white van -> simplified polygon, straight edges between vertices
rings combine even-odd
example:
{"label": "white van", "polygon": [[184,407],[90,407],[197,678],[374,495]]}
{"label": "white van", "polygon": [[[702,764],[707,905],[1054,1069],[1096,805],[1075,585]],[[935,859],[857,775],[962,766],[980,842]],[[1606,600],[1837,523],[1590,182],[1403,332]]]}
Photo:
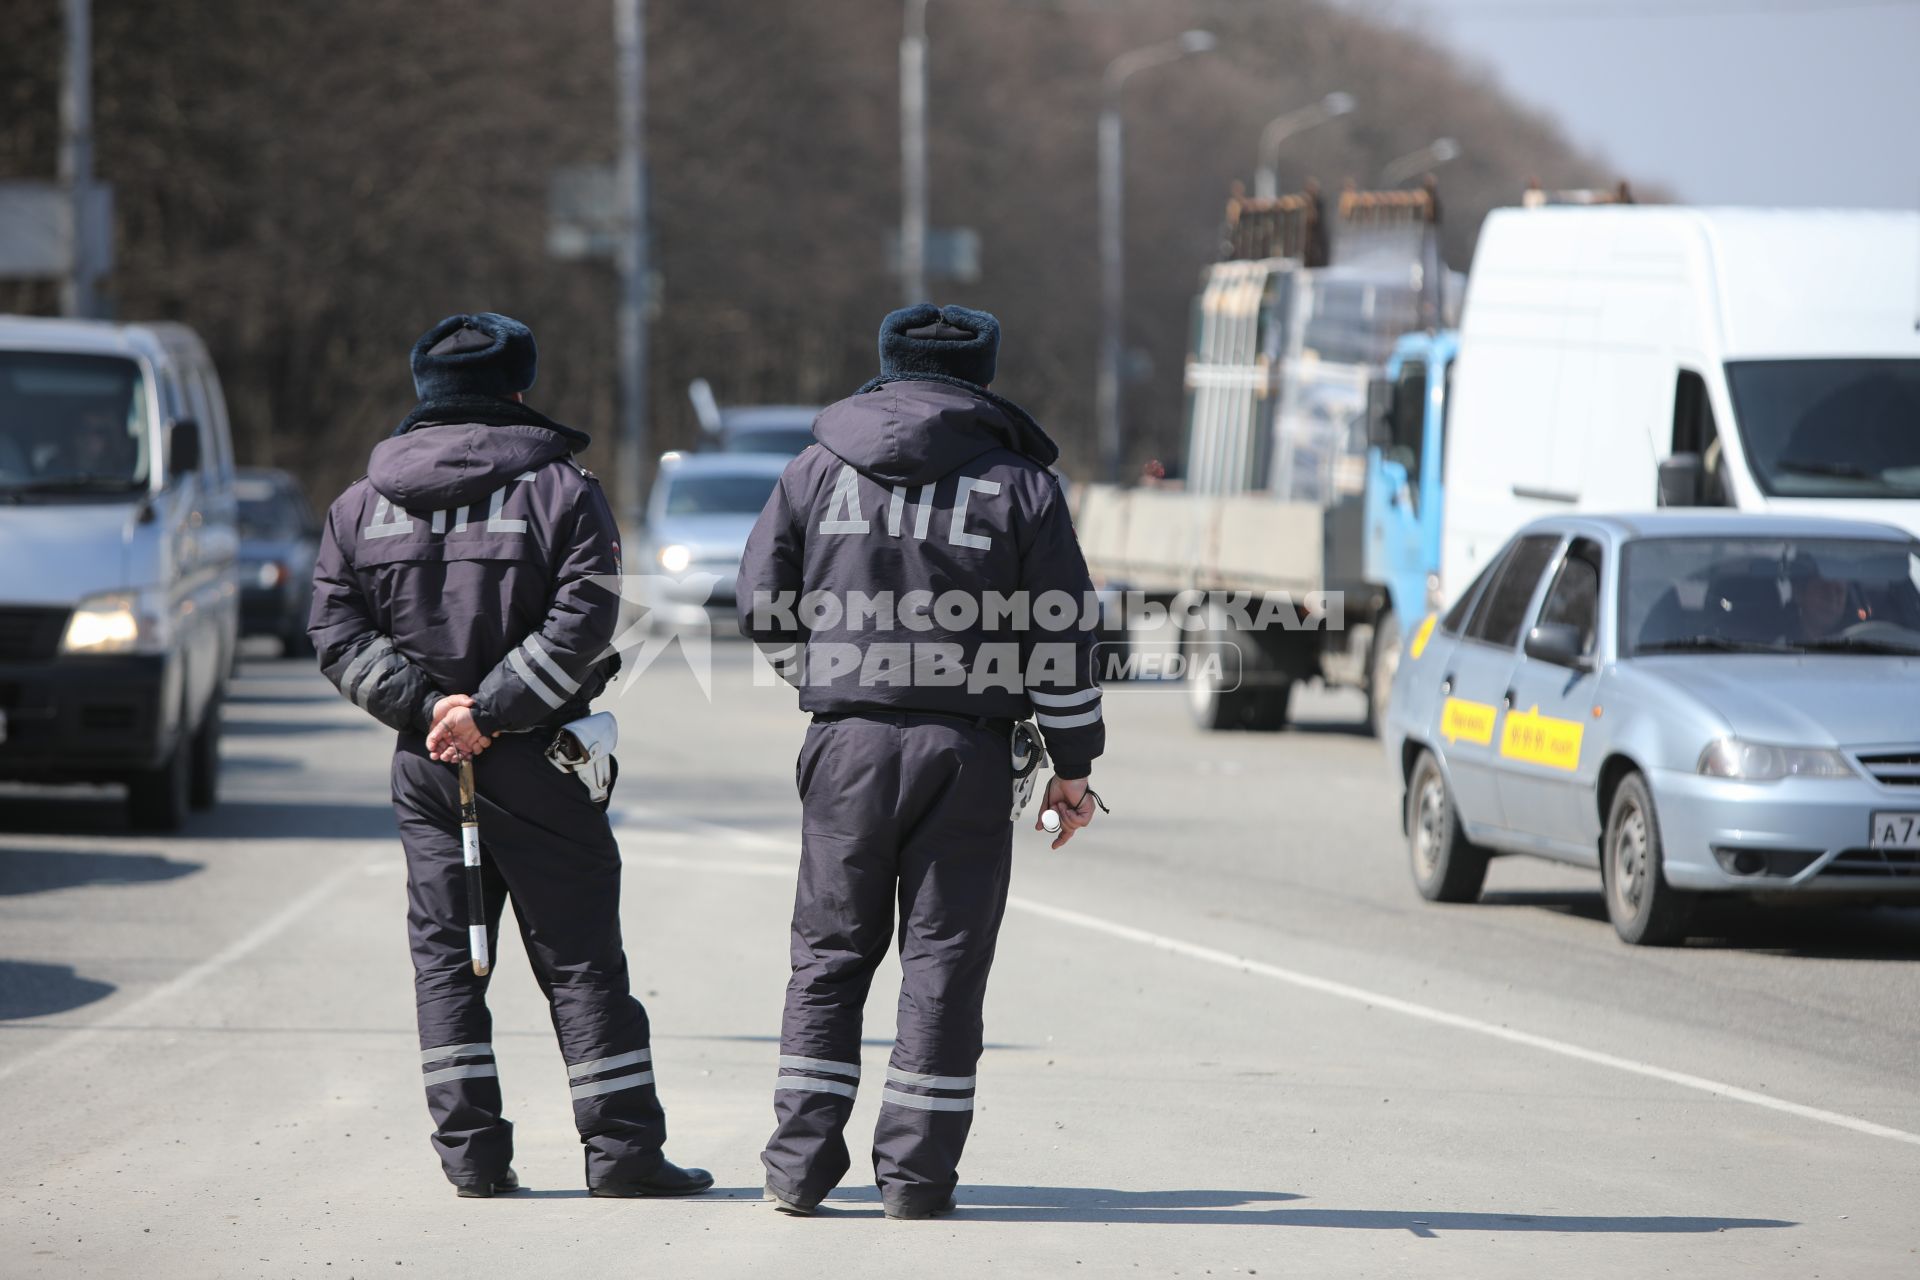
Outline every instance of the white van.
{"label": "white van", "polygon": [[235,652],[238,609],[233,453],[219,381],[200,339],[180,324],[124,325],[0,316],[0,781],[125,783],[133,824],[146,829],[174,830],[190,810],[213,805],[218,783],[220,710]]}
{"label": "white van", "polygon": [[1601,206],[1498,210],[1481,231],[1468,285],[1446,437],[1442,596],[1453,600],[1515,529],[1537,516],[1577,509],[1632,512],[1660,505],[1720,505],[1749,510],[1869,519],[1920,530],[1920,213]]}

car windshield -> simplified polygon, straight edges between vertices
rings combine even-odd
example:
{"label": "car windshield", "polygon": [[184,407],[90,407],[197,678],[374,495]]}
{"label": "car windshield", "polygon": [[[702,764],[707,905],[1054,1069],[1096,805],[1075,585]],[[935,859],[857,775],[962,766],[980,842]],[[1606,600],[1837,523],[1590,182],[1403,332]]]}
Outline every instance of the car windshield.
{"label": "car windshield", "polygon": [[1620,649],[1626,656],[1690,652],[1842,652],[1920,654],[1920,544],[1825,537],[1803,538],[1649,538],[1627,544],[1622,560]]}
{"label": "car windshield", "polygon": [[666,503],[666,513],[671,516],[714,515],[756,515],[764,508],[778,477],[770,473],[718,473],[676,476],[671,480]]}
{"label": "car windshield", "polygon": [[307,534],[309,523],[303,498],[298,493],[289,491],[270,481],[242,479],[234,485],[238,502],[238,523],[242,536],[251,540],[271,541],[299,539]]}
{"label": "car windshield", "polygon": [[68,496],[87,493],[130,493],[145,487],[149,473],[149,417],[143,375],[136,362],[119,356],[91,356],[29,352],[0,352],[0,495]]}
{"label": "car windshield", "polygon": [[724,451],[732,453],[774,453],[796,455],[814,442],[811,426],[805,424],[791,427],[757,427],[728,430],[724,438]]}
{"label": "car windshield", "polygon": [[1770,496],[1793,498],[1920,498],[1920,359],[1729,361],[1726,372],[1743,445],[1758,485]]}

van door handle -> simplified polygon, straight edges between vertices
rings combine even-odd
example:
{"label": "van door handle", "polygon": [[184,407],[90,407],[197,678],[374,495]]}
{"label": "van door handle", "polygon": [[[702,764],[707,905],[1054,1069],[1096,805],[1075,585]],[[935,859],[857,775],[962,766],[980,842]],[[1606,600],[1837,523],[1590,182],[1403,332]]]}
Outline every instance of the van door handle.
{"label": "van door handle", "polygon": [[1454,685],[1454,677],[1453,673],[1449,672],[1444,676],[1440,686],[1440,691],[1442,695],[1447,695],[1452,692]]}
{"label": "van door handle", "polygon": [[1514,704],[1515,693],[1514,689],[1508,688],[1503,695],[1503,705],[1510,710]]}

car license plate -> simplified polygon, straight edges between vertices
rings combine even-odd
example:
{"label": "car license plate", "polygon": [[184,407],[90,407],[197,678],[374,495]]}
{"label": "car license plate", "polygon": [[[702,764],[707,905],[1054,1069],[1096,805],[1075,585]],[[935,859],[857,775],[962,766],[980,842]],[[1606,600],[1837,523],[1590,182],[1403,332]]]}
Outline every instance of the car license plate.
{"label": "car license plate", "polygon": [[1920,849],[1920,812],[1874,812],[1871,819],[1870,846],[1877,849]]}

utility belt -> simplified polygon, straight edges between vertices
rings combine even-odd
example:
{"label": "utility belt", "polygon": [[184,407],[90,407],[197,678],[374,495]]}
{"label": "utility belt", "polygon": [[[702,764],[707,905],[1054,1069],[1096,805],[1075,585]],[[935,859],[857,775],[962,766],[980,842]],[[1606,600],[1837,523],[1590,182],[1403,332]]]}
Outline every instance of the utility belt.
{"label": "utility belt", "polygon": [[813,720],[817,723],[836,723],[843,720],[852,719],[894,724],[906,724],[918,720],[930,719],[961,724],[990,731],[998,735],[1008,735],[1013,732],[1016,721],[1009,717],[976,716],[953,712],[877,707],[873,708],[850,708],[842,711],[814,713]]}
{"label": "utility belt", "polygon": [[1039,769],[1050,761],[1040,735],[1033,722],[1002,717],[972,716],[959,713],[913,710],[855,708],[839,712],[813,714],[813,722],[829,724],[851,719],[882,723],[904,724],[927,719],[957,723],[987,730],[1009,741],[1012,772],[1011,821],[1018,821],[1034,790]]}

